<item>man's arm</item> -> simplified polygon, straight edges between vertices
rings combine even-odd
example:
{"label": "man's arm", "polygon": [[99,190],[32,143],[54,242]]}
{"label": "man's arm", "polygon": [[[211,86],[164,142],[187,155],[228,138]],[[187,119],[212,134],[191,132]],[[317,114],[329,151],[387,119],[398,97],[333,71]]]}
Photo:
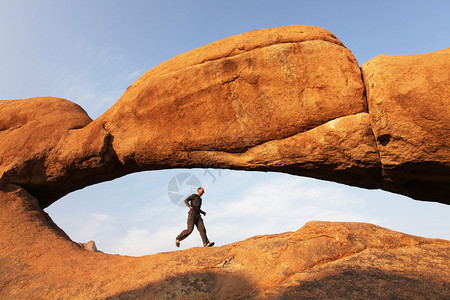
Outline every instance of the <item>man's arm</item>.
{"label": "man's arm", "polygon": [[189,202],[192,201],[192,195],[188,196],[184,201],[184,202],[186,205],[187,206],[191,209],[193,209],[193,208]]}

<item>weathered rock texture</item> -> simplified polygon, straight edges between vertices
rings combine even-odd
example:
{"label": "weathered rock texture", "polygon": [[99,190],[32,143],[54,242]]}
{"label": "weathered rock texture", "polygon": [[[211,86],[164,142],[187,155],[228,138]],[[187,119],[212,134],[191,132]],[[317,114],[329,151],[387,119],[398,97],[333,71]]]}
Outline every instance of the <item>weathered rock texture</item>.
{"label": "weathered rock texture", "polygon": [[115,178],[135,171],[181,167],[208,167],[276,171],[328,180],[366,188],[382,188],[418,199],[448,203],[449,169],[448,99],[449,91],[448,50],[426,55],[376,58],[363,66],[370,107],[369,111],[360,69],[352,53],[333,35],[324,29],[307,26],[292,26],[250,32],[213,43],[178,56],[149,71],[139,78],[107,112],[92,122],[80,107],[65,100],[50,98],[40,98],[0,102],[1,123],[0,140],[0,181],[19,185],[34,195],[44,208],[67,193],[91,184]]}
{"label": "weathered rock texture", "polygon": [[248,298],[271,299],[275,298],[290,299],[395,299],[446,299],[450,294],[450,241],[429,239],[403,234],[369,224],[360,223],[310,222],[297,231],[275,235],[259,236],[225,246],[209,248],[196,248],[141,257],[129,257],[88,251],[71,241],[55,227],[40,208],[36,199],[18,186],[8,185],[0,195],[0,299],[244,299]]}
{"label": "weathered rock texture", "polygon": [[425,199],[434,194],[436,200],[449,203],[450,195],[450,48],[428,54],[396,56],[382,55],[367,62],[362,67],[366,87],[369,110],[372,121],[372,125],[377,141],[377,146],[383,171],[382,189],[388,190],[420,199]]}
{"label": "weathered rock texture", "polygon": [[24,187],[39,200],[41,207],[45,208],[53,202],[70,191],[82,188],[87,185],[114,178],[123,175],[122,166],[114,156],[108,146],[112,138],[102,127],[91,130],[86,127],[92,121],[81,107],[67,100],[56,98],[47,97],[21,100],[0,101],[0,185],[9,182]]}
{"label": "weathered rock texture", "polygon": [[354,56],[336,37],[324,29],[307,26],[293,26],[251,32],[213,43],[178,56],[147,72],[127,90],[114,106],[93,122],[79,105],[66,100],[53,98],[0,101],[0,298],[32,299],[81,298],[193,298],[335,298],[345,294],[348,299],[360,299],[374,295],[380,298],[449,298],[449,242],[409,236],[366,224],[344,223],[310,223],[297,232],[257,238],[213,249],[194,249],[139,258],[122,257],[87,251],[71,240],[42,210],[65,194],[88,185],[143,170],[183,167],[208,167],[276,171],[313,177],[368,188],[381,188],[418,199],[449,203],[449,95],[450,50],[415,56],[378,57],[362,66],[364,78]]}
{"label": "weathered rock texture", "polygon": [[361,72],[353,55],[330,33],[322,29],[306,27],[290,27],[253,32],[214,43],[179,56],[146,73],[127,90],[118,102],[94,123],[102,122],[104,127],[114,138],[112,145],[120,161],[126,165],[129,161],[143,168],[178,167],[215,167],[254,170],[274,170],[326,179],[333,179],[339,182],[372,188],[380,187],[380,165],[367,111]]}

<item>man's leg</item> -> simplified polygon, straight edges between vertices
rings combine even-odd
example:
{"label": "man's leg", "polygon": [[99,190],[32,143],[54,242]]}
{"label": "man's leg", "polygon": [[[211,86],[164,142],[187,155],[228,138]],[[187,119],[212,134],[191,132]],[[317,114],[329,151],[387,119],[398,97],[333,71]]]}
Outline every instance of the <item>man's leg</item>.
{"label": "man's leg", "polygon": [[185,239],[186,237],[190,235],[193,230],[194,226],[194,216],[193,212],[189,212],[188,214],[187,225],[187,229],[183,230],[176,238],[176,240],[181,241]]}
{"label": "man's leg", "polygon": [[209,241],[206,234],[206,230],[203,221],[203,220],[200,215],[196,223],[195,223],[200,234],[204,245],[209,243]]}

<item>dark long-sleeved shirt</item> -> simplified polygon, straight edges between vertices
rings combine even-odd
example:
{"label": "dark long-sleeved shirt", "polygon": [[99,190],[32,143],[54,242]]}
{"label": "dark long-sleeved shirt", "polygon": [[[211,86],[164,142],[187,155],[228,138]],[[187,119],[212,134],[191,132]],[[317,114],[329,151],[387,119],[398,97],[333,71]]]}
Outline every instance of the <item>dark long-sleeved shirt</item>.
{"label": "dark long-sleeved shirt", "polygon": [[201,211],[202,200],[200,196],[196,194],[192,194],[184,200],[185,204],[189,207],[192,206],[195,212],[200,213]]}

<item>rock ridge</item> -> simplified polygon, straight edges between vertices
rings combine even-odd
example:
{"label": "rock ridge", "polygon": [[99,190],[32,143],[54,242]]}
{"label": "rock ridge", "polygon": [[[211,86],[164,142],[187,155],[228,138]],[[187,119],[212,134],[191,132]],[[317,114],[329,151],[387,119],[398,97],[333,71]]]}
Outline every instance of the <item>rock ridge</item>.
{"label": "rock ridge", "polygon": [[371,298],[407,297],[412,295],[416,298],[439,299],[445,298],[449,291],[448,287],[450,275],[450,241],[424,238],[405,234],[367,223],[311,221],[296,231],[279,234],[258,236],[230,244],[211,248],[200,247],[139,257],[132,257],[89,251],[72,241],[61,231],[57,230],[37,204],[37,200],[20,187],[9,185],[6,192],[0,190],[0,234],[2,238],[0,242],[0,298],[5,299],[147,299],[151,298],[224,299],[242,299],[315,298],[352,297],[356,299]]}
{"label": "rock ridge", "polygon": [[200,47],[206,50],[201,54],[206,56],[198,56],[197,48],[176,56],[168,62],[164,62],[154,68],[153,72],[157,71],[166,73],[167,74],[178,70],[182,68],[190,67],[220,59],[227,58],[257,49],[268,47],[279,44],[292,43],[299,43],[318,40],[328,42],[340,46],[345,47],[343,43],[327,30],[319,27],[300,25],[295,25],[291,26],[265,29],[259,29],[226,38]]}

